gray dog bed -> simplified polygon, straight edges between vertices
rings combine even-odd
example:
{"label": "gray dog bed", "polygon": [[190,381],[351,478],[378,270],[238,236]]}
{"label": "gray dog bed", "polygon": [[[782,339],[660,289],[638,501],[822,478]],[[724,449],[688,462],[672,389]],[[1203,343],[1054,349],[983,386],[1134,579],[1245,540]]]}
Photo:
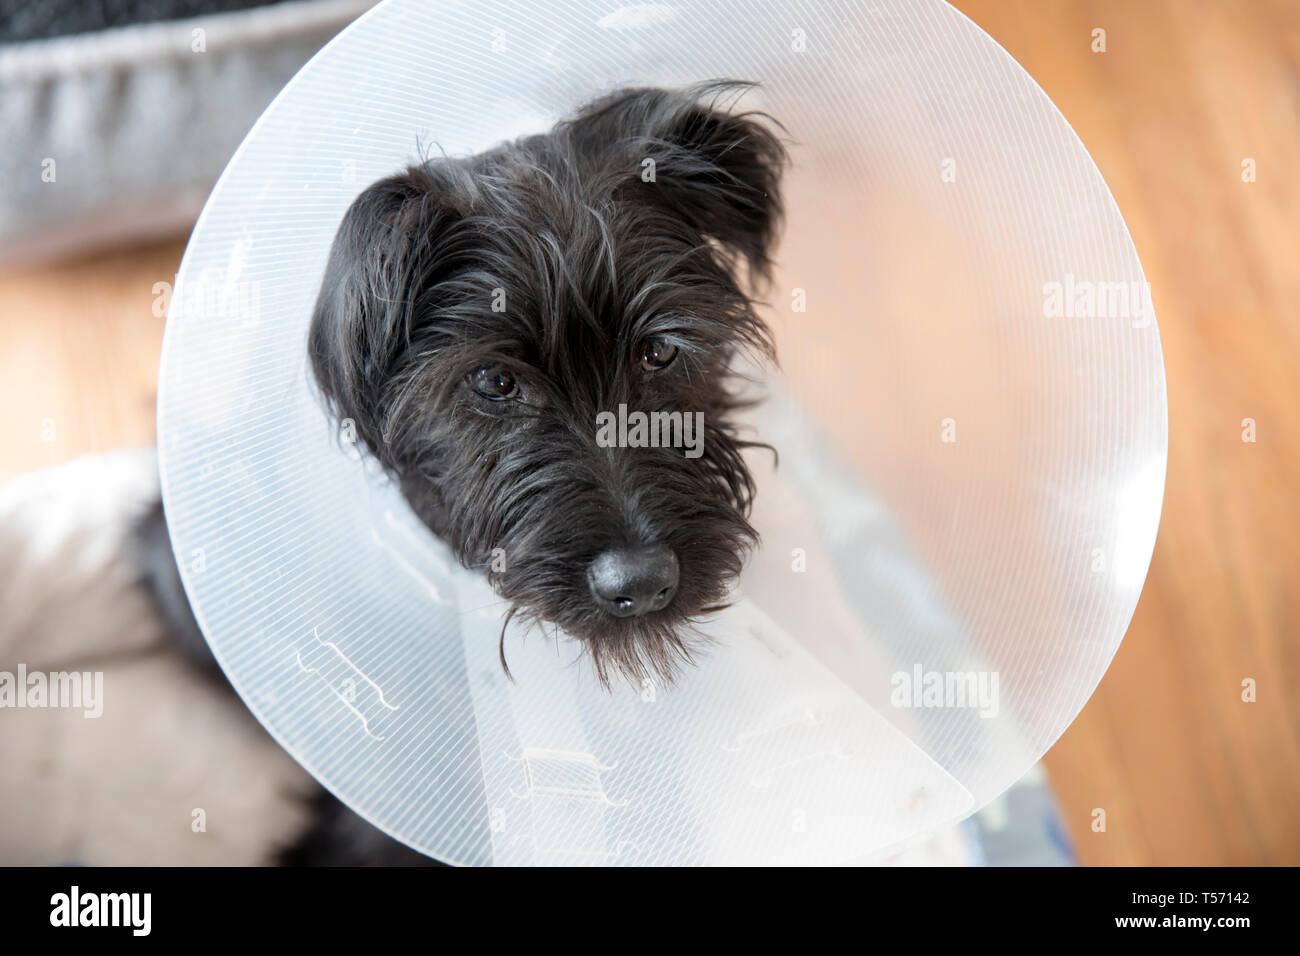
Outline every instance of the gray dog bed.
{"label": "gray dog bed", "polygon": [[6,138],[0,153],[0,179],[5,185],[0,211],[0,262],[10,263],[89,250],[107,244],[187,233],[226,162],[262,111],[280,89],[317,50],[371,4],[371,0],[317,0],[264,4],[241,0],[174,0],[40,3],[0,0],[0,126]]}

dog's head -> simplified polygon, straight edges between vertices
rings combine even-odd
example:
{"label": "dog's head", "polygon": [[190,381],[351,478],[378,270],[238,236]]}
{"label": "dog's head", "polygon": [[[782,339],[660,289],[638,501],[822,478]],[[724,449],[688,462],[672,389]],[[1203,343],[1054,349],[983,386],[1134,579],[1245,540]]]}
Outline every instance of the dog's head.
{"label": "dog's head", "polygon": [[756,114],[732,115],[717,104],[739,84],[716,84],[684,92],[624,90],[592,103],[547,134],[528,137],[469,158],[431,160],[374,184],[353,203],[337,233],[310,331],[309,350],[316,378],[338,419],[352,419],[358,439],[396,476],[415,511],[467,566],[484,569],[514,615],[558,626],[587,644],[602,680],[616,671],[638,680],[653,673],[669,679],[689,656],[692,621],[723,603],[756,537],[747,517],[754,489],[730,415],[738,404],[729,366],[738,349],[770,354],[771,342],[739,275],[766,280],[781,213],[777,187],[787,157],[778,140]]}

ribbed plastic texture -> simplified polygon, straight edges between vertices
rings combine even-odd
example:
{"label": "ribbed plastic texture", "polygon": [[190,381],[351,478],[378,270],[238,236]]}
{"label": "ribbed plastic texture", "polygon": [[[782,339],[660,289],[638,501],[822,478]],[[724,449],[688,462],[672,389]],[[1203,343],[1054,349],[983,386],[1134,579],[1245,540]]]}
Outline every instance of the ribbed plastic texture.
{"label": "ribbed plastic texture", "polygon": [[[374,824],[433,856],[460,864],[695,864],[871,861],[979,808],[1016,779],[1064,732],[1102,677],[1128,625],[1150,561],[1164,488],[1167,430],[1162,354],[1141,268],[1119,211],[1083,146],[1041,90],[989,37],[945,3],[704,0],[686,5],[389,0],[360,19],[312,60],[268,109],[224,173],[194,233],[173,296],[161,372],[159,425],[165,501],[186,588],[222,666],[259,720],[324,784]],[[737,605],[708,624],[717,645],[679,685],[601,690],[570,640],[510,632],[511,684],[496,661],[502,608],[483,580],[458,568],[375,467],[339,438],[312,389],[304,355],[305,333],[333,233],[354,195],[432,146],[456,156],[547,127],[586,99],[620,84],[684,85],[717,76],[761,81],[747,102],[781,119],[793,142],[786,230],[771,310],[787,375],[753,416],[756,430],[782,452],[779,469],[756,457],[762,548],[748,567]]]}

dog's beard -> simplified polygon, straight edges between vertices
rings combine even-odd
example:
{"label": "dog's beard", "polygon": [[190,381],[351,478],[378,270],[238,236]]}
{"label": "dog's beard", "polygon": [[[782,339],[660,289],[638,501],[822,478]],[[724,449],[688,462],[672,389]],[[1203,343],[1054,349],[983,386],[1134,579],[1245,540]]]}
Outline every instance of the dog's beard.
{"label": "dog's beard", "polygon": [[[670,683],[704,651],[707,639],[695,625],[730,603],[731,591],[758,536],[747,518],[754,487],[741,453],[746,446],[721,422],[706,427],[703,456],[688,460],[679,449],[612,448],[594,457],[555,439],[501,437],[482,443],[461,443],[453,461],[443,456],[434,493],[408,496],[416,506],[441,503],[428,517],[465,566],[483,570],[508,609],[501,633],[503,667],[510,672],[504,644],[507,627],[513,622],[577,639],[589,656],[597,678],[607,685],[619,677],[638,685],[655,680]],[[616,618],[594,604],[587,579],[588,568],[600,552],[633,541],[652,541],[672,549],[680,566],[677,594],[666,608],[636,617]]]}

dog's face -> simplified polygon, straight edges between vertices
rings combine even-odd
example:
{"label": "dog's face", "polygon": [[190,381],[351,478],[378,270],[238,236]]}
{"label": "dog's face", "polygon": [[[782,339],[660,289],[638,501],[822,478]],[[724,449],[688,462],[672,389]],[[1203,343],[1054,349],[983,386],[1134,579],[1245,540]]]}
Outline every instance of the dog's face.
{"label": "dog's face", "polygon": [[[698,103],[733,88],[717,86],[686,93],[646,89],[619,92],[594,103],[554,129],[469,158],[432,160],[370,186],[353,204],[337,232],[308,343],[317,380],[339,419],[352,419],[357,436],[396,477],[417,514],[468,566],[484,569],[513,615],[557,626],[586,644],[601,676],[671,677],[689,657],[693,620],[722,604],[756,538],[747,518],[754,487],[729,417],[737,403],[728,365],[739,348],[770,353],[769,335],[741,284],[740,268],[765,279],[780,214],[777,186],[786,154],[761,122]],[[703,423],[702,433],[672,432],[690,447],[620,447],[598,423],[631,413],[678,412],[683,424]]]}

